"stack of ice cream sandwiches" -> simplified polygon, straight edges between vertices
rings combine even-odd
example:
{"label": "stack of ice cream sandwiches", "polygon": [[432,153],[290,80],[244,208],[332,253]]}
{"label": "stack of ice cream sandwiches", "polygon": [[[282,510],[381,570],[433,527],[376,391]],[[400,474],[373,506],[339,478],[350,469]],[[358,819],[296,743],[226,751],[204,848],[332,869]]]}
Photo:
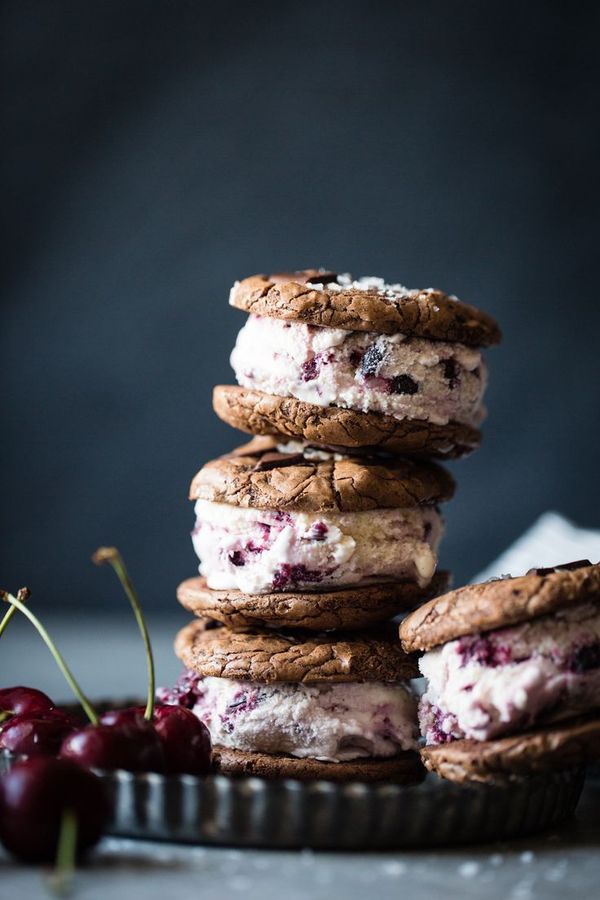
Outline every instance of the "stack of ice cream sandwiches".
{"label": "stack of ice cream sandwiches", "polygon": [[239,386],[216,386],[213,405],[220,418],[255,437],[247,444],[204,466],[192,481],[190,494],[197,514],[192,543],[201,561],[199,575],[180,584],[177,598],[196,618],[176,636],[176,651],[186,670],[167,698],[192,708],[211,730],[216,770],[232,774],[252,773],[274,777],[414,781],[424,772],[418,752],[417,700],[409,683],[418,673],[412,646],[403,650],[391,619],[446,591],[449,575],[437,571],[437,553],[444,526],[439,506],[453,495],[454,481],[433,459],[456,458],[478,447],[487,375],[480,348],[499,341],[499,329],[490,317],[437,290],[412,290],[374,278],[358,279],[318,269],[244,279],[232,288],[230,304],[250,314],[230,358]]}

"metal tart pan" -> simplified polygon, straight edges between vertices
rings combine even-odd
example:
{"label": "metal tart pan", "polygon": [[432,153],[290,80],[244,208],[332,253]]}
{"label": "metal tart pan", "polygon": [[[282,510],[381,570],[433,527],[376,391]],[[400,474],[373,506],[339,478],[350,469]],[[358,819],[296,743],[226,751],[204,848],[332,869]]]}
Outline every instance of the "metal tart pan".
{"label": "metal tart pan", "polygon": [[[490,783],[456,784],[429,773],[421,784],[406,786],[394,784],[335,783],[326,781],[271,780],[252,777],[231,778],[221,775],[198,776],[164,776],[153,773],[134,774],[120,770],[98,773],[114,797],[114,816],[108,832],[116,836],[203,845],[267,848],[306,848],[340,850],[369,850],[481,843],[528,835],[556,826],[574,813],[583,786],[584,770],[576,769]],[[0,758],[0,767],[8,768],[14,759],[7,754]]]}

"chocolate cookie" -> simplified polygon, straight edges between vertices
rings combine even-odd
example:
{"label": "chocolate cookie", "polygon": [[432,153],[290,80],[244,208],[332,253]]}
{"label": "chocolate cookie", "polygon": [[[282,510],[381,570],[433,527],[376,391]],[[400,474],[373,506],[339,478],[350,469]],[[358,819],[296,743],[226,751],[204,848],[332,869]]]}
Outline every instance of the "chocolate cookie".
{"label": "chocolate cookie", "polygon": [[454,481],[447,472],[435,464],[401,459],[391,459],[384,463],[374,458],[357,459],[351,458],[318,460],[306,458],[303,454],[282,453],[258,446],[245,445],[245,455],[238,451],[207,463],[194,478],[190,488],[190,499],[199,499],[245,507],[291,511],[316,512],[334,511],[353,512],[384,508],[403,508],[449,500],[454,491]]}
{"label": "chocolate cookie", "polygon": [[288,778],[305,781],[324,780],[339,782],[392,782],[404,784],[416,783],[424,778],[425,771],[417,753],[411,752],[402,752],[391,758],[359,759],[346,762],[330,762],[309,758],[302,759],[282,754],[266,754],[242,751],[216,746],[213,751],[213,767],[216,772],[231,776],[252,776],[271,779]]}
{"label": "chocolate cookie", "polygon": [[234,428],[254,435],[272,435],[301,440],[319,446],[333,446],[366,452],[380,452],[410,456],[449,459],[461,457],[477,449],[481,440],[481,431],[469,425],[456,422],[440,425],[425,420],[399,419],[377,412],[365,412],[333,406],[322,407],[290,397],[284,397],[232,385],[219,385],[213,389],[213,407],[218,416]]}
{"label": "chocolate cookie", "polygon": [[177,598],[183,607],[200,617],[218,620],[232,630],[246,629],[258,626],[273,628],[293,628],[314,631],[364,629],[387,620],[399,612],[413,608],[428,597],[444,591],[449,581],[449,572],[438,572],[428,587],[421,590],[415,583],[395,582],[321,592],[293,592],[262,594],[247,594],[237,590],[214,590],[207,587],[203,577],[191,578],[181,583],[177,590]]}
{"label": "chocolate cookie", "polygon": [[400,624],[400,635],[403,646],[407,652],[426,651],[457,638],[521,623],[577,604],[600,601],[600,565],[592,565],[587,559],[552,568],[532,570],[522,577],[498,579],[483,583],[465,586],[433,599],[417,609]]}
{"label": "chocolate cookie", "polygon": [[512,775],[525,775],[557,769],[564,769],[580,766],[600,758],[600,718],[595,717],[555,724],[511,736],[489,741],[461,740],[443,744],[427,746],[420,751],[425,766],[445,778],[456,782],[493,780],[499,776]]}
{"label": "chocolate cookie", "polygon": [[304,322],[311,325],[385,334],[400,333],[437,340],[462,343],[469,346],[486,346],[499,343],[501,336],[498,326],[490,316],[439,290],[431,289],[411,290],[399,285],[385,285],[381,279],[354,280],[350,277],[318,269],[308,269],[297,272],[251,276],[235,284],[230,293],[230,304],[251,314]]}
{"label": "chocolate cookie", "polygon": [[351,634],[286,634],[255,628],[236,633],[215,625],[212,620],[204,619],[192,622],[180,631],[175,640],[175,653],[187,668],[201,675],[267,683],[276,682],[308,683],[329,682],[394,682],[416,677],[418,671],[414,661],[404,653],[395,638],[395,628],[391,627]]}

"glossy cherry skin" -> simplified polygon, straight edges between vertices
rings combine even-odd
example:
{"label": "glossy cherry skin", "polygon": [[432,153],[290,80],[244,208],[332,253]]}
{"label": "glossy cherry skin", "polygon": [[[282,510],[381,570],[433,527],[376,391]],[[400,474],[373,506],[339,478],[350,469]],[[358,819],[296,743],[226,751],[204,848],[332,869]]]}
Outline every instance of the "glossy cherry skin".
{"label": "glossy cherry skin", "polygon": [[209,771],[211,763],[211,742],[209,730],[189,709],[173,705],[163,705],[155,707],[154,725],[162,741],[165,755],[165,771],[170,774],[182,774],[205,775]]}
{"label": "glossy cherry skin", "polygon": [[[185,774],[204,775],[208,772],[211,762],[211,747],[210,734],[206,726],[188,709],[173,704],[158,704],[154,706],[153,725],[162,742],[164,752],[165,772],[169,774]],[[137,723],[144,713],[144,707],[131,707],[120,710],[112,710],[102,715],[101,720],[104,724],[124,725]]]}
{"label": "glossy cherry skin", "polygon": [[142,720],[133,724],[115,725],[100,724],[87,726],[75,731],[65,739],[60,750],[60,757],[70,759],[87,768],[111,770],[122,769],[134,772],[142,772],[147,771],[164,772],[164,758],[163,747],[156,731],[152,725]]}
{"label": "glossy cherry skin", "polygon": [[23,715],[14,715],[0,727],[0,748],[16,754],[31,756],[57,756],[64,740],[73,730],[74,726],[71,718],[58,710],[51,710],[35,716]]}
{"label": "glossy cherry skin", "polygon": [[21,715],[32,716],[55,709],[55,704],[47,695],[37,689],[20,686],[15,686],[10,688],[0,689],[0,718],[7,715]]}
{"label": "glossy cherry skin", "polygon": [[98,841],[110,821],[112,806],[107,790],[98,777],[67,760],[36,757],[15,764],[0,780],[0,838],[5,847],[20,860],[33,863],[47,863],[55,860],[63,813],[66,809],[74,811],[77,821],[77,856],[81,856]]}
{"label": "glossy cherry skin", "polygon": [[129,707],[105,712],[99,717],[102,724],[114,726],[131,726],[135,727],[141,724],[143,728],[146,723],[144,716],[145,708],[141,706],[137,707]]}

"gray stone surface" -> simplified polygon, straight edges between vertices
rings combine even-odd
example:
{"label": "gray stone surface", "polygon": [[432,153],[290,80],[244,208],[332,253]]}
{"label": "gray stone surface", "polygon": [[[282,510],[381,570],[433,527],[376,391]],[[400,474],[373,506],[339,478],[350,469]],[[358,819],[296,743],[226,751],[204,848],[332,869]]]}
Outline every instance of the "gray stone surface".
{"label": "gray stone surface", "polygon": [[[558,898],[600,896],[600,782],[588,782],[575,819],[557,831],[538,838],[457,850],[430,850],[373,854],[350,853],[277,852],[204,848],[109,839],[103,841],[88,866],[78,872],[73,890],[76,900],[122,900],[163,900],[167,896],[177,900],[221,900],[243,896],[247,900],[323,900],[334,897],[349,900],[373,896],[383,900],[405,896],[414,900],[486,898],[493,900],[547,900]],[[60,647],[91,696],[141,694],[144,683],[144,662],[132,618],[123,617],[45,618]],[[58,699],[66,699],[69,694],[44,647],[24,623],[14,621],[0,648],[0,684],[26,683],[43,688]],[[43,870],[21,868],[0,855],[0,900],[16,898],[48,897]],[[175,610],[171,616],[151,619],[150,625],[155,647],[159,680],[170,681],[180,669],[170,650],[173,632],[184,619]]]}

